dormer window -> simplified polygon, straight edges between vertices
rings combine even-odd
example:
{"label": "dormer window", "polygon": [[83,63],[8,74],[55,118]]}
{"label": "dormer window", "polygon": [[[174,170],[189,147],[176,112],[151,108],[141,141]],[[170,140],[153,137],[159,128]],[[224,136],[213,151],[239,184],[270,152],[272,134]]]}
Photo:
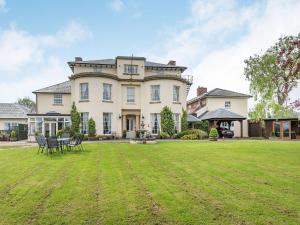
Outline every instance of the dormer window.
{"label": "dormer window", "polygon": [[124,74],[129,74],[127,75],[134,74],[138,74],[138,65],[134,65],[126,64],[124,66]]}

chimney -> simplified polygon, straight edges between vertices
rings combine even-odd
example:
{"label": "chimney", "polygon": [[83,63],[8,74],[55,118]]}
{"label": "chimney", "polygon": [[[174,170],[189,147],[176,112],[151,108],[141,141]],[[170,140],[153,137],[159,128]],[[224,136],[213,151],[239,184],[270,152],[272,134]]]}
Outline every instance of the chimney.
{"label": "chimney", "polygon": [[82,60],[82,58],[80,57],[75,57],[75,62],[81,62]]}
{"label": "chimney", "polygon": [[202,87],[198,86],[197,91],[197,96],[199,96],[207,92],[207,88],[206,87]]}
{"label": "chimney", "polygon": [[177,66],[176,65],[176,61],[172,60],[170,60],[167,65]]}

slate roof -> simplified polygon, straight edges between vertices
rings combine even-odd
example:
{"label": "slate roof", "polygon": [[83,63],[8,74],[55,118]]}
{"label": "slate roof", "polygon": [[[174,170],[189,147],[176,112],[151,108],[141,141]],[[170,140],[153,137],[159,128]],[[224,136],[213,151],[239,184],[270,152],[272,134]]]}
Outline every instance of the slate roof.
{"label": "slate roof", "polygon": [[71,83],[70,81],[67,81],[57,84],[44,88],[35,91],[32,93],[71,93]]}
{"label": "slate roof", "polygon": [[188,116],[187,121],[190,122],[200,122],[201,120],[194,116],[190,114],[188,114]]}
{"label": "slate roof", "polygon": [[224,119],[235,120],[242,119],[240,120],[246,119],[245,117],[233,112],[220,108],[219,109],[211,111],[209,111],[203,114],[198,118],[201,120],[213,120]]}
{"label": "slate roof", "polygon": [[[116,63],[116,59],[102,59],[100,60],[93,60],[75,61],[68,62],[69,65],[71,70],[75,63],[76,64],[84,64],[103,65],[115,65]],[[148,61],[145,58],[141,57],[133,57],[133,59],[137,58],[138,59],[144,59],[145,61],[145,67],[152,67],[171,68],[179,68],[183,70],[187,69],[187,67],[182,66],[178,66],[159,63]],[[131,57],[123,56],[118,56],[117,59],[119,58],[123,59],[124,58],[131,59]]]}
{"label": "slate roof", "polygon": [[0,118],[27,118],[27,114],[32,112],[31,111],[29,108],[28,108],[17,103],[0,103]]}
{"label": "slate roof", "polygon": [[202,99],[206,97],[234,97],[245,98],[249,98],[253,96],[237,92],[232,91],[219,88],[216,88],[199,96],[193,98],[187,101],[187,104],[189,104],[201,99]]}

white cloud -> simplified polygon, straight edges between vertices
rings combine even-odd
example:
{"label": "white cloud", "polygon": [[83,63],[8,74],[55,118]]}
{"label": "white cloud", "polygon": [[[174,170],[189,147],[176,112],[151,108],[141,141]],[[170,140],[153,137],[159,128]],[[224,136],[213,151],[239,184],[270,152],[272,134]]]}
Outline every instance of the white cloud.
{"label": "white cloud", "polygon": [[[245,80],[243,73],[245,59],[254,54],[260,54],[277,41],[280,36],[287,35],[297,35],[300,31],[300,1],[278,1],[270,0],[265,2],[259,1],[249,5],[241,5],[236,1],[219,0],[215,1],[205,1],[199,0],[193,2],[191,9],[191,16],[187,21],[186,28],[178,32],[166,41],[165,50],[166,54],[161,57],[155,57],[165,61],[169,59],[176,59],[181,64],[187,65],[191,68],[187,71],[194,75],[194,83],[189,94],[189,97],[195,96],[197,85],[206,86],[210,89],[217,87],[248,93],[249,91],[249,84]],[[296,95],[300,96],[300,89],[294,91],[290,98],[292,98]]]}
{"label": "white cloud", "polygon": [[112,9],[116,12],[119,12],[123,10],[124,6],[124,2],[121,0],[112,0],[110,5]]}
{"label": "white cloud", "polygon": [[6,30],[0,32],[0,71],[9,72],[17,72],[26,65],[36,63],[40,63],[44,58],[45,53],[49,48],[58,47],[64,47],[78,41],[82,40],[91,36],[91,32],[80,24],[73,21],[65,26],[56,33],[51,35],[34,35],[27,32],[23,30],[19,29],[13,24]]}
{"label": "white cloud", "polygon": [[65,81],[67,80],[67,76],[70,72],[70,71],[62,60],[56,57],[49,57],[46,61],[42,66],[40,70],[36,70],[33,75],[31,72],[25,72],[21,78],[16,82],[10,82],[2,79],[0,83],[0,89],[2,94],[0,96],[0,102],[15,102],[19,97],[28,96],[34,99],[34,94],[33,96],[32,91],[45,87],[61,82]]}
{"label": "white cloud", "polygon": [[0,0],[0,12],[4,11],[5,9],[6,4],[5,0]]}

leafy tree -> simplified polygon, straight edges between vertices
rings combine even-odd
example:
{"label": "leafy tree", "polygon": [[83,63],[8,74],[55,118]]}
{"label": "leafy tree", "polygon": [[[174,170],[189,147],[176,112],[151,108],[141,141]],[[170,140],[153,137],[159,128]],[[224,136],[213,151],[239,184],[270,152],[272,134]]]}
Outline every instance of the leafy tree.
{"label": "leafy tree", "polygon": [[78,133],[80,132],[80,128],[81,118],[80,114],[77,110],[75,103],[74,101],[71,108],[71,113],[70,111],[71,117],[71,129],[73,133]]}
{"label": "leafy tree", "polygon": [[181,131],[186,131],[188,128],[187,113],[187,111],[183,108],[182,108],[181,123]]}
{"label": "leafy tree", "polygon": [[292,109],[299,110],[300,110],[300,99],[298,99],[296,100],[289,105],[292,107]]}
{"label": "leafy tree", "polygon": [[166,106],[165,106],[160,113],[161,121],[161,131],[166,133],[170,135],[170,136],[174,134],[174,123],[173,114],[170,108]]}
{"label": "leafy tree", "polygon": [[91,117],[88,121],[88,136],[91,137],[95,137],[96,135],[96,127],[95,122]]}
{"label": "leafy tree", "polygon": [[272,46],[261,56],[255,55],[246,60],[245,61],[246,65],[244,72],[247,80],[250,81],[250,89],[252,95],[253,93],[255,100],[260,100],[260,105],[254,108],[251,114],[253,117],[262,116],[264,111],[274,116],[280,114],[285,114],[290,112],[287,106],[288,96],[291,90],[296,87],[300,78],[300,34],[297,36],[287,36],[279,39],[279,41]]}
{"label": "leafy tree", "polygon": [[17,103],[24,106],[28,108],[33,112],[36,111],[36,104],[33,100],[28,97],[24,97],[22,98],[18,98]]}

